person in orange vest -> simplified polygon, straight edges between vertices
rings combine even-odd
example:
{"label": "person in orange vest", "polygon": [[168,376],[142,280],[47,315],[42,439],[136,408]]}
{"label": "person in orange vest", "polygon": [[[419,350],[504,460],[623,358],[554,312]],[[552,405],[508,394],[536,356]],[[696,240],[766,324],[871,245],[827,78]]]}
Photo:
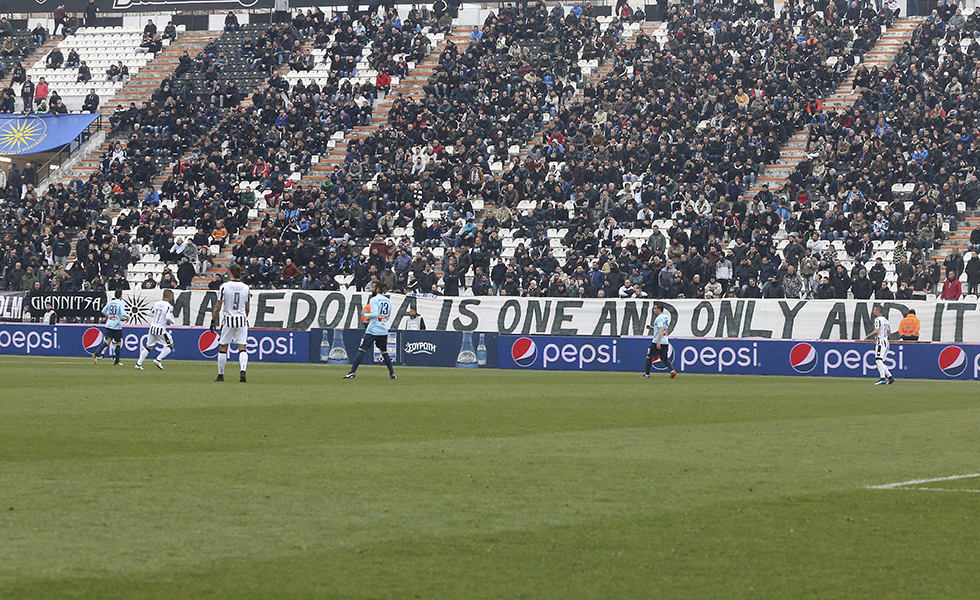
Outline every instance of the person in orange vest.
{"label": "person in orange vest", "polygon": [[907,315],[901,320],[898,332],[901,340],[906,341],[918,341],[920,332],[920,322],[914,309],[910,309]]}

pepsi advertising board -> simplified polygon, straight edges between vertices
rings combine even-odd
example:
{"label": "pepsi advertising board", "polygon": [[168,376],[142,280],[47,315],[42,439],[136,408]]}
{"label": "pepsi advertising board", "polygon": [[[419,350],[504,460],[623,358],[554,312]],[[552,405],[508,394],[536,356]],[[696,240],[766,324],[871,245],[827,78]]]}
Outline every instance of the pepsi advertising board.
{"label": "pepsi advertising board", "polygon": [[[27,324],[3,324],[0,328],[0,354],[55,356],[87,356],[96,350],[104,339],[104,328],[88,325],[64,325],[50,326]],[[310,333],[305,331],[273,330],[250,330],[247,347],[250,359],[265,362],[309,362]],[[213,360],[218,354],[218,334],[207,329],[195,328],[170,328],[175,348],[169,358],[181,360]],[[141,344],[145,343],[148,327],[123,327],[123,357],[138,357]],[[232,345],[231,352],[234,357],[239,351]]]}
{"label": "pepsi advertising board", "polygon": [[[759,375],[857,377],[877,377],[874,344],[848,341],[832,342],[815,341],[720,339],[675,339],[671,340],[670,356],[674,369],[681,373]],[[509,369],[612,371],[642,372],[650,338],[619,337],[614,338],[541,336],[500,336],[498,343],[498,367]],[[980,380],[980,344],[913,343],[893,341],[885,362],[897,378]],[[665,371],[666,367],[658,359],[652,366],[653,371]]]}
{"label": "pepsi advertising board", "polygon": [[645,338],[615,337],[509,336],[500,336],[498,340],[498,367],[503,368],[517,368],[543,370],[631,371],[642,371],[649,342]]}

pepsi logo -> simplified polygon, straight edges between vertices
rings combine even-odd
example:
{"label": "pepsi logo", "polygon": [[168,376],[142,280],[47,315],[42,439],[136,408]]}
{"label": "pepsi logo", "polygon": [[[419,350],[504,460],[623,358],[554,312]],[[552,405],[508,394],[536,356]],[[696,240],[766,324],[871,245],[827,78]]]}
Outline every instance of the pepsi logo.
{"label": "pepsi logo", "polygon": [[941,371],[948,377],[955,378],[963,374],[967,366],[967,356],[965,351],[961,348],[957,346],[948,346],[941,351],[938,358],[938,364]]}
{"label": "pepsi logo", "polygon": [[[664,371],[668,369],[660,358],[657,350],[655,344],[652,346],[653,360],[651,364],[651,369],[659,371]],[[674,360],[674,349],[671,344],[668,348],[668,357],[671,361],[672,365]]]}
{"label": "pepsi logo", "polygon": [[218,355],[219,341],[219,337],[216,332],[208,330],[202,333],[199,338],[198,344],[199,350],[204,357],[209,358],[214,358]]}
{"label": "pepsi logo", "polygon": [[792,368],[797,372],[803,374],[811,372],[817,364],[817,353],[815,348],[809,343],[798,343],[790,350],[790,363]]}
{"label": "pepsi logo", "polygon": [[523,337],[516,340],[512,347],[512,358],[517,365],[523,367],[528,367],[532,365],[537,357],[537,346],[531,338]]}
{"label": "pepsi logo", "polygon": [[83,333],[82,342],[84,350],[89,354],[93,354],[103,342],[104,338],[103,332],[98,328],[94,327],[90,327]]}

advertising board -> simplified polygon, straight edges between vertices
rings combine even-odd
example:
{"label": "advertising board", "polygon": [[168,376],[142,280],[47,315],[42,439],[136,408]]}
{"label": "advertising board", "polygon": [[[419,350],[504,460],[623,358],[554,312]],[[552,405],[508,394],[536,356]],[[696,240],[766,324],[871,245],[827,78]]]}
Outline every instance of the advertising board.
{"label": "advertising board", "polygon": [[[95,351],[104,339],[104,328],[88,325],[64,325],[48,326],[32,324],[6,324],[0,325],[0,354],[51,356],[74,356],[83,357]],[[249,331],[247,349],[251,360],[266,362],[307,362],[309,358],[310,334],[305,331],[273,330],[253,330]],[[169,358],[181,360],[213,360],[218,354],[218,334],[205,328],[170,328],[175,347]],[[139,353],[141,344],[145,343],[148,327],[123,327],[123,357],[136,357]],[[232,355],[237,355],[238,350],[232,347]]]}
{"label": "advertising board", "polygon": [[[675,339],[671,341],[671,358],[674,369],[681,373],[755,375],[858,377],[877,377],[874,343],[839,341],[834,342],[748,339]],[[614,371],[642,372],[650,338],[635,337],[613,338],[547,336],[500,336],[498,343],[498,367],[508,369]],[[892,341],[885,363],[897,378],[918,379],[980,379],[980,344],[916,343]],[[658,361],[652,365],[653,371],[664,371],[666,367]]]}

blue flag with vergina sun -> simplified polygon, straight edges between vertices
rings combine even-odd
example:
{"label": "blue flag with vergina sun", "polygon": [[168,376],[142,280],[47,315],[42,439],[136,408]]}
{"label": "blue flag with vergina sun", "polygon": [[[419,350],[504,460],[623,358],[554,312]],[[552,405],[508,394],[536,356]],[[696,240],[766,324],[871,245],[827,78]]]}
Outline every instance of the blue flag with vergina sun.
{"label": "blue flag with vergina sun", "polygon": [[67,144],[80,135],[100,115],[96,114],[83,114],[81,115],[0,115],[0,155],[11,156],[49,152]]}

